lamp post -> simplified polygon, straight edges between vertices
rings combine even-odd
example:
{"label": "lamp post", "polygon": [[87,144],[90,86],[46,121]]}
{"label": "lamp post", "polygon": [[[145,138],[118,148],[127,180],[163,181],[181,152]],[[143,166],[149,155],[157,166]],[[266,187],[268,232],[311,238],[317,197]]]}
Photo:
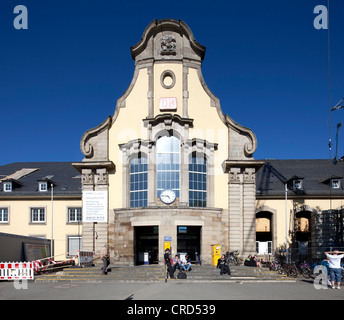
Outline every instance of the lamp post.
{"label": "lamp post", "polygon": [[54,186],[52,182],[51,185],[51,246],[50,250],[51,248],[50,256],[53,257],[53,200]]}
{"label": "lamp post", "polygon": [[286,261],[288,264],[288,207],[287,200],[288,202],[287,193],[287,183],[285,183],[285,216],[286,232]]}

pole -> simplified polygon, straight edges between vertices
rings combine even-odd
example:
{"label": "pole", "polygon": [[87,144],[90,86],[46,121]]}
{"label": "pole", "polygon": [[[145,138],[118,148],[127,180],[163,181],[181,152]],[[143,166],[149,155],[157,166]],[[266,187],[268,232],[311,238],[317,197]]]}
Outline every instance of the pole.
{"label": "pole", "polygon": [[51,258],[53,255],[53,189],[54,187],[52,183],[51,186],[51,254]]}
{"label": "pole", "polygon": [[287,200],[288,202],[287,193],[287,183],[285,183],[285,216],[286,232],[286,261],[288,264],[288,205]]}

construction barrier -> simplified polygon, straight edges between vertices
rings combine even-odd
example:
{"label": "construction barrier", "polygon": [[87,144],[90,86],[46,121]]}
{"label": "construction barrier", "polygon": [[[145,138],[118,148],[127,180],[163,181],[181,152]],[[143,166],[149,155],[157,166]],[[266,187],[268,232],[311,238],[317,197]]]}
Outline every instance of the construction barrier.
{"label": "construction barrier", "polygon": [[78,251],[78,262],[79,266],[92,266],[93,264],[93,252],[85,251]]}
{"label": "construction barrier", "polygon": [[59,261],[55,261],[50,258],[44,258],[46,259],[37,260],[33,261],[34,270],[35,274],[39,274],[50,271],[55,271],[59,269],[64,269],[62,268],[72,266],[76,265],[74,259],[68,260]]}
{"label": "construction barrier", "polygon": [[34,266],[32,262],[0,262],[0,280],[34,280]]}

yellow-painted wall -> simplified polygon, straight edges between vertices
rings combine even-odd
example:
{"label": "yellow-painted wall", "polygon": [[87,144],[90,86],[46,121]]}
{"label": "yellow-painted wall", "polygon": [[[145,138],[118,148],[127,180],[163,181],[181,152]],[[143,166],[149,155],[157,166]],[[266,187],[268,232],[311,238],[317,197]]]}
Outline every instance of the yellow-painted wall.
{"label": "yellow-painted wall", "polygon": [[[0,232],[28,236],[39,237],[43,237],[47,239],[51,239],[51,223],[52,221],[51,200],[29,200],[24,199],[20,200],[5,200],[0,202],[0,208],[8,208],[9,216],[9,223],[0,223]],[[81,200],[53,200],[53,232],[55,260],[59,260],[67,258],[66,254],[68,246],[68,236],[76,236],[82,234],[82,223],[68,223],[68,208],[81,208],[82,204]],[[31,223],[31,208],[44,208],[46,220],[45,223]]]}
{"label": "yellow-painted wall", "polygon": [[[284,199],[276,199],[260,200],[262,199],[256,201],[256,209],[264,208],[264,211],[270,211],[276,216],[273,216],[272,227],[273,231],[277,238],[277,240],[273,247],[278,247],[286,244],[286,203]],[[325,199],[306,199],[301,202],[296,201],[288,198],[287,203],[287,216],[288,230],[293,231],[294,226],[293,215],[294,205],[298,204],[317,211],[328,210],[329,208],[336,209],[341,208],[344,204],[344,200],[338,199],[340,200],[331,199],[333,200]],[[289,236],[289,244],[291,240]]]}

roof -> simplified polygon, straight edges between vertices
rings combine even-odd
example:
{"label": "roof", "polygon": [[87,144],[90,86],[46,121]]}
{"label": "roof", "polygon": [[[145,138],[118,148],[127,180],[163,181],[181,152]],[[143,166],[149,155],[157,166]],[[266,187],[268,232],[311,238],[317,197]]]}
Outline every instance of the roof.
{"label": "roof", "polygon": [[[257,198],[264,198],[284,197],[285,193],[285,182],[288,186],[288,197],[294,196],[311,197],[344,197],[344,162],[339,160],[336,164],[331,160],[322,159],[300,160],[273,160],[267,159],[265,163],[258,171],[256,175],[256,192]],[[82,192],[81,185],[81,174],[73,167],[72,162],[19,162],[0,166],[0,182],[4,181],[14,181],[16,182],[12,192],[4,192],[0,183],[0,198],[22,196],[50,196],[50,192],[42,192],[38,191],[38,181],[47,181],[50,188],[50,183],[54,183],[54,196],[81,196]],[[292,185],[293,179],[303,179],[302,189],[297,191],[293,190]],[[332,189],[330,183],[331,179],[338,179],[342,181],[339,189]]]}
{"label": "roof", "polygon": [[[284,196],[285,192],[285,182],[288,186],[288,197],[292,196],[313,197],[327,197],[331,196],[338,197],[344,197],[343,179],[344,175],[344,161],[339,161],[336,163],[328,159],[312,159],[308,160],[266,160],[265,165],[260,168],[256,176],[256,192],[257,198],[262,197],[275,197]],[[293,190],[292,183],[294,179],[302,179],[302,190]],[[331,188],[331,179],[337,179],[342,181],[339,189]]]}
{"label": "roof", "polygon": [[[11,192],[4,192],[0,182],[0,198],[5,197],[28,196],[35,196],[39,197],[46,196],[50,196],[50,190],[51,182],[54,186],[54,196],[81,196],[82,192],[81,187],[81,174],[72,166],[72,162],[18,162],[0,166],[0,181],[15,181],[16,183]],[[42,192],[38,191],[38,181],[48,181],[48,192]]]}

